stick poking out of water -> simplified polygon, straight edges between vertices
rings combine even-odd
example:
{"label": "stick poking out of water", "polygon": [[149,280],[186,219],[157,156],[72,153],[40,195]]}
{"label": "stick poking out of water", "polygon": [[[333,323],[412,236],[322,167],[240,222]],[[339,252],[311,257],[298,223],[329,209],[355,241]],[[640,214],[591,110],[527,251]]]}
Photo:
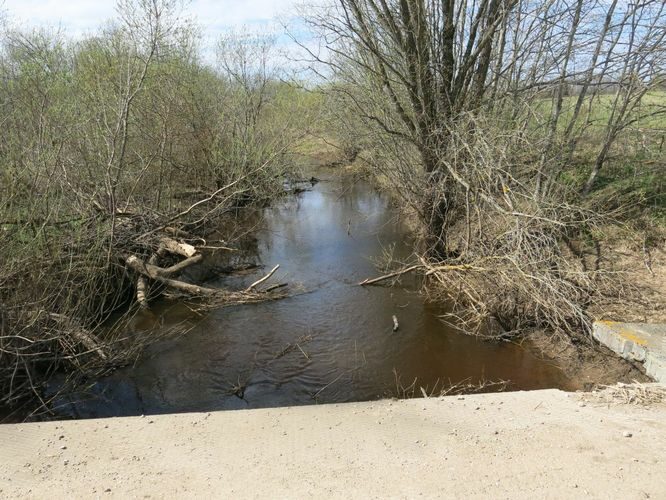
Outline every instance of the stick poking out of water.
{"label": "stick poking out of water", "polygon": [[396,316],[397,315],[393,315],[392,317],[393,323],[393,331],[395,332],[399,329],[399,325],[398,320]]}
{"label": "stick poking out of water", "polygon": [[360,286],[371,285],[391,278],[396,277],[419,268],[423,267],[420,263],[389,274],[372,279],[366,279],[359,283]]}
{"label": "stick poking out of water", "polygon": [[280,266],[278,263],[267,275],[251,284],[244,292],[248,292],[267,280],[278,270]]}

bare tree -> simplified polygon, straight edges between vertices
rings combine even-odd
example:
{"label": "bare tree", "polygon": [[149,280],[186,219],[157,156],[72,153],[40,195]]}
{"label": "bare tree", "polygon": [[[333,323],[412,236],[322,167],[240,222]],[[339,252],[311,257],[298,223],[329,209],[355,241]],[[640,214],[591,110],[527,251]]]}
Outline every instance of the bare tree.
{"label": "bare tree", "polygon": [[573,334],[590,326],[585,310],[595,299],[596,290],[610,287],[598,270],[565,257],[561,248],[578,235],[597,231],[604,219],[604,208],[587,209],[563,180],[577,154],[594,154],[587,182],[576,189],[587,194],[621,132],[647,115],[663,112],[663,107],[641,107],[645,96],[659,85],[664,73],[664,2],[649,0],[634,2],[563,0],[336,0],[334,5],[308,16],[312,26],[319,28],[326,58],[310,50],[311,58],[331,69],[329,88],[344,99],[362,121],[368,147],[363,158],[388,178],[396,191],[424,222],[425,266],[451,300],[468,308],[464,312],[483,326],[491,316],[510,332],[531,326],[550,327]]}
{"label": "bare tree", "polygon": [[[353,86],[369,88],[363,97],[344,89],[361,115],[386,133],[412,145],[418,150],[424,172],[431,186],[437,185],[440,194],[442,182],[450,182],[450,190],[457,184],[443,172],[440,160],[446,154],[450,126],[462,114],[479,108],[489,87],[492,55],[502,41],[500,28],[516,4],[516,0],[484,0],[480,2],[411,0],[340,0],[335,7],[313,18],[312,23],[323,30],[331,43],[328,48],[334,57],[329,61]],[[441,252],[445,252],[446,223],[448,208],[446,196],[435,199],[435,192],[431,190],[421,209]]]}

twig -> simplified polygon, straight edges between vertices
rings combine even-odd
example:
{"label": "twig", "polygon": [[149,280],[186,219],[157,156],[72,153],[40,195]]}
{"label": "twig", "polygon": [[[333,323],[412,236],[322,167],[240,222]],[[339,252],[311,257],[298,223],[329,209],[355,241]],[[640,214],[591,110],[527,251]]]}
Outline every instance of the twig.
{"label": "twig", "polygon": [[236,252],[239,250],[238,249],[230,247],[222,246],[211,246],[205,245],[207,246],[199,246],[198,248],[202,249],[213,250],[223,250],[232,252]]}
{"label": "twig", "polygon": [[288,283],[278,283],[280,284],[275,284],[268,287],[263,291],[266,293],[270,292],[276,289],[282,288],[288,286]]}
{"label": "twig", "polygon": [[654,276],[654,272],[651,265],[651,255],[646,245],[646,238],[644,238],[643,243],[643,249],[644,263],[647,269],[650,273],[653,277]]}
{"label": "twig", "polygon": [[467,264],[460,265],[445,265],[429,267],[428,271],[426,272],[426,276],[429,276],[435,273],[445,271],[457,271],[468,270],[483,271],[487,271],[487,269],[480,267]]}
{"label": "twig", "polygon": [[316,399],[318,395],[322,392],[327,388],[336,382],[341,378],[348,372],[346,371],[342,371],[338,376],[315,393],[312,395],[312,399]]}
{"label": "twig", "polygon": [[296,344],[296,345],[300,351],[301,351],[305,358],[309,360],[310,359],[306,352],[301,348],[299,344]]}
{"label": "twig", "polygon": [[260,166],[220,188],[215,191],[207,197],[198,201],[183,211],[171,217],[163,224],[154,228],[138,237],[137,239],[141,239],[153,234],[167,227],[171,223],[183,217],[193,211],[196,207],[208,203],[219,195],[253,174],[265,168],[272,159],[272,157]]}

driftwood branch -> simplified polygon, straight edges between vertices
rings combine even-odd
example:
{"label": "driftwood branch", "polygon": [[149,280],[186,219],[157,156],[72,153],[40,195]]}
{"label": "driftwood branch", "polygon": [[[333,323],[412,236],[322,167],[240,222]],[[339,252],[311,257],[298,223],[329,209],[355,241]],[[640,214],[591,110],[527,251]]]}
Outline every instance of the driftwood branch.
{"label": "driftwood branch", "polygon": [[366,279],[359,283],[360,286],[372,285],[386,280],[392,278],[397,277],[417,269],[426,269],[425,275],[429,276],[437,272],[450,271],[463,271],[467,270],[484,271],[487,269],[467,264],[453,265],[447,265],[433,266],[426,264],[418,264],[372,279]]}
{"label": "driftwood branch", "polygon": [[153,264],[144,262],[135,256],[129,256],[126,260],[127,264],[134,270],[152,279],[156,279],[159,277],[169,277],[179,273],[185,269],[199,262],[203,259],[203,255],[197,255],[185,260],[168,268],[163,268]]}
{"label": "driftwood branch", "polygon": [[[160,239],[160,244],[157,252],[150,257],[147,265],[157,274],[166,277],[179,273],[188,267],[199,262],[203,259],[203,255],[196,255],[197,249],[193,246],[186,243],[182,243],[170,238],[164,237]],[[142,308],[148,308],[149,283],[145,274],[139,274],[136,287],[136,299]],[[168,268],[162,268],[158,266],[160,257],[163,257],[167,252],[186,257],[182,262]]]}
{"label": "driftwood branch", "polygon": [[172,279],[161,276],[153,278],[169,287],[197,296],[212,296],[224,294],[224,290],[209,288],[187,283],[182,281]]}
{"label": "driftwood branch", "polygon": [[204,249],[217,251],[215,250],[223,250],[225,251],[236,252],[240,250],[231,247],[223,246],[203,245],[202,246],[198,246],[199,249]]}
{"label": "driftwood branch", "polygon": [[182,243],[177,241],[170,238],[160,238],[160,248],[174,254],[180,255],[189,258],[193,257],[197,253],[197,249],[192,245],[186,243]]}
{"label": "driftwood branch", "polygon": [[252,290],[262,283],[269,279],[279,268],[280,266],[278,263],[267,275],[251,284],[244,292],[248,292]]}
{"label": "driftwood branch", "polygon": [[405,268],[401,270],[390,273],[373,279],[366,279],[357,285],[363,286],[375,284],[388,279],[399,276],[422,267],[424,267],[420,264]]}
{"label": "driftwood branch", "polygon": [[139,275],[137,282],[136,289],[136,297],[137,301],[142,308],[147,309],[149,306],[147,297],[148,295],[148,283],[146,277],[143,275]]}
{"label": "driftwood branch", "polygon": [[[170,277],[178,273],[187,267],[200,261],[203,257],[199,255],[194,256],[168,268],[162,268],[153,264],[145,262],[133,255],[126,257],[125,261],[127,266],[134,271],[139,274],[141,278],[147,278],[161,283],[168,287],[181,291],[194,296],[221,297],[234,296],[238,298],[257,297],[274,290],[288,285],[280,284],[272,285],[262,292],[258,293],[254,290],[257,286],[264,282],[272,276],[279,267],[279,265],[275,266],[266,276],[255,282],[242,292],[231,292],[221,289],[215,289],[188,283]],[[137,290],[137,299],[141,302],[141,296],[145,299],[145,295],[140,295],[139,290]],[[136,287],[142,282],[140,278]],[[142,292],[145,294],[145,288]]]}
{"label": "driftwood branch", "polygon": [[[126,258],[127,265],[133,270],[141,275],[162,283],[170,287],[195,295],[213,295],[223,292],[220,290],[203,287],[168,278],[176,272],[200,260],[201,256],[196,256],[181,263],[166,269],[144,262],[135,256],[132,255]],[[185,267],[180,265],[190,261]],[[175,271],[174,272],[174,268],[179,268]]]}
{"label": "driftwood branch", "polygon": [[177,274],[181,272],[187,268],[203,260],[203,255],[199,254],[186,259],[170,267],[166,268],[158,268],[160,273],[164,276],[171,276]]}
{"label": "driftwood branch", "polygon": [[72,338],[85,347],[88,351],[93,352],[102,360],[104,361],[108,360],[108,355],[92,333],[88,332],[85,328],[73,319],[61,314],[46,312],[47,316],[62,326],[67,328]]}

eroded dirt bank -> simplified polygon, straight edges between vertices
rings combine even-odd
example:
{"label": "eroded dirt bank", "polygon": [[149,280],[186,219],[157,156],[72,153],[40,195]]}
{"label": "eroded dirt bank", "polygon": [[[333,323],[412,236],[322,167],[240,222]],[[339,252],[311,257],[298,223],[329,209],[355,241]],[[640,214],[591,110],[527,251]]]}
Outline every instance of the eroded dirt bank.
{"label": "eroded dirt bank", "polygon": [[15,498],[75,497],[79,498],[270,497],[405,498],[428,497],[560,498],[586,496],[594,498],[661,498],[666,492],[666,405],[655,397],[647,405],[627,404],[628,399],[546,390],[539,391],[409,400],[207,413],[199,413],[10,425],[0,427],[0,496]]}

